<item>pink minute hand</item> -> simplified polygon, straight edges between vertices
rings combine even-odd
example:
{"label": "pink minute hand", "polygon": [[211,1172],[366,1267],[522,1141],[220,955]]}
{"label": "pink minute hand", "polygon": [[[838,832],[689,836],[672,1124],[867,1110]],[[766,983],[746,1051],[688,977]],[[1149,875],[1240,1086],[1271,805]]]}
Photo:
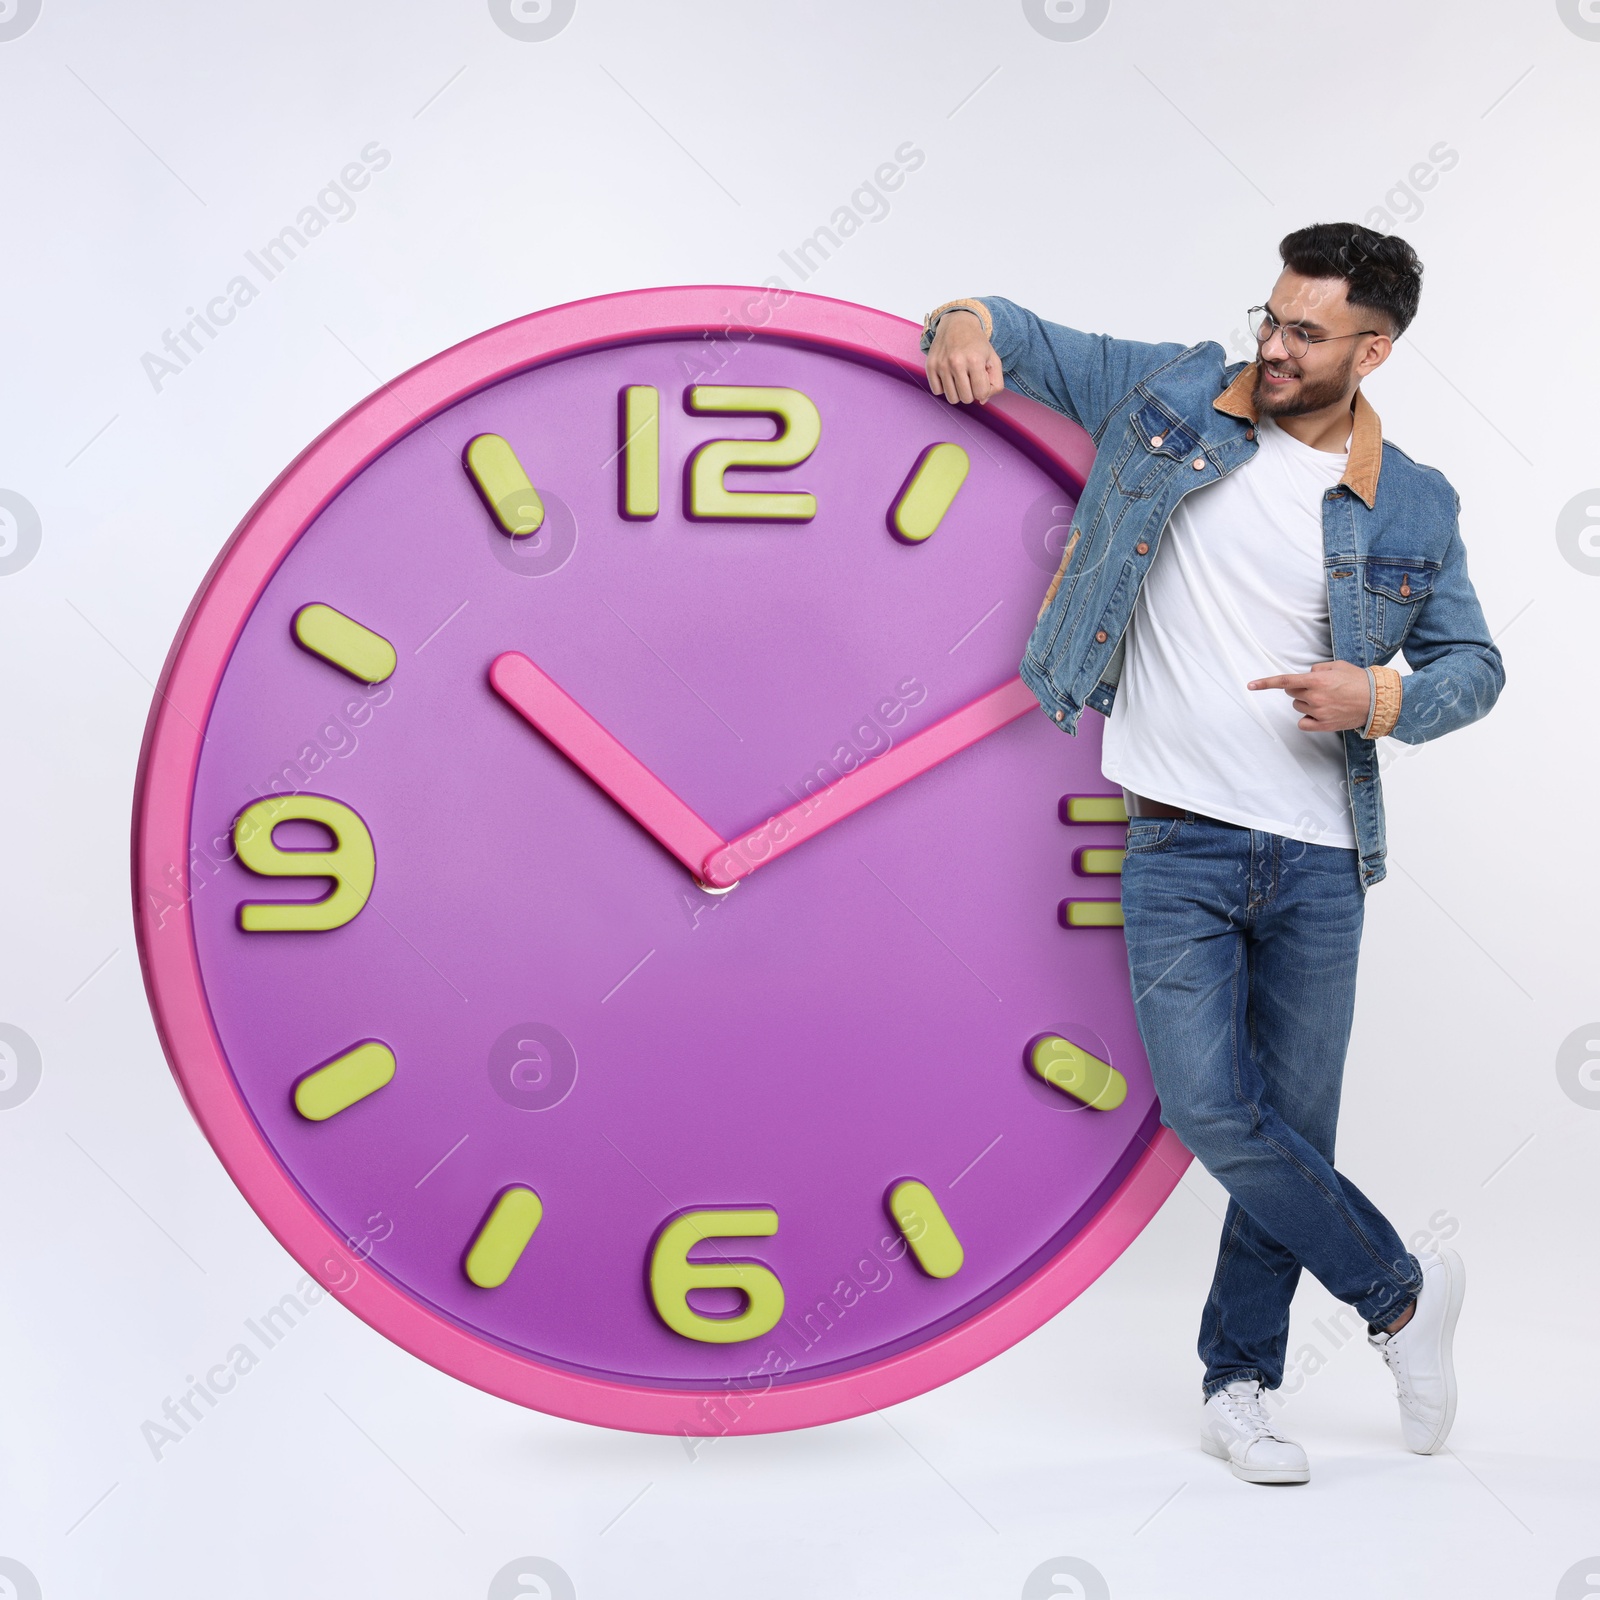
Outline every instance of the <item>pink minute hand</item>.
{"label": "pink minute hand", "polygon": [[729,888],[761,865],[784,854],[837,822],[1034,709],[1038,703],[1032,691],[1017,677],[858,767],[814,797],[796,804],[706,857],[697,876],[711,888]]}
{"label": "pink minute hand", "polygon": [[508,652],[497,657],[489,668],[489,681],[497,693],[699,878],[706,857],[725,848],[720,836],[572,698],[522,653]]}

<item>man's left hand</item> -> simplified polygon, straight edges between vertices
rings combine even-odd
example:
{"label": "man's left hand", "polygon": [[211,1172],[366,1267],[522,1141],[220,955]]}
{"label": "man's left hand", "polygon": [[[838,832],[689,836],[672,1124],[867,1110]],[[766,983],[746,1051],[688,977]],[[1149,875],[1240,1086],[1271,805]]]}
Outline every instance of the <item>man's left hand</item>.
{"label": "man's left hand", "polygon": [[1298,726],[1304,731],[1327,732],[1360,729],[1367,725],[1370,702],[1370,679],[1364,669],[1344,661],[1322,661],[1314,664],[1308,672],[1275,676],[1249,681],[1246,687],[1252,690],[1281,689],[1290,695],[1295,709],[1302,713]]}

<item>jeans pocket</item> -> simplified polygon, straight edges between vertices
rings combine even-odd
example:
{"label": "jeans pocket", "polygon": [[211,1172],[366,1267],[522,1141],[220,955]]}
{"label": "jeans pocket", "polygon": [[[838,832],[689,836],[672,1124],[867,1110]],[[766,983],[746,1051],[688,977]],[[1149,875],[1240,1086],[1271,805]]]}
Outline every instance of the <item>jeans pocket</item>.
{"label": "jeans pocket", "polygon": [[1130,820],[1124,848],[1128,854],[1141,854],[1154,852],[1166,847],[1184,819],[1178,818],[1136,818]]}

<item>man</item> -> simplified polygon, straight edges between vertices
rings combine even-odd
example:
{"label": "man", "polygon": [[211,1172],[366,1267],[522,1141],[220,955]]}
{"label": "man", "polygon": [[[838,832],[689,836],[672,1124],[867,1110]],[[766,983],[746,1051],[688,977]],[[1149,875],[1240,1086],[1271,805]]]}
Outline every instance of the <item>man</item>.
{"label": "man", "polygon": [[[1085,705],[1107,716],[1102,770],[1123,787],[1129,822],[1121,891],[1133,997],[1164,1120],[1230,1193],[1214,1279],[1202,1317],[1203,1447],[1248,1482],[1307,1482],[1306,1452],[1273,1428],[1260,1396],[1282,1382],[1291,1302],[1302,1266],[1362,1315],[1396,1382],[1405,1444],[1423,1454],[1442,1448],[1456,1412],[1451,1347],[1465,1276],[1453,1250],[1411,1255],[1387,1219],[1331,1162],[1366,891],[1386,874],[1378,740],[1422,743],[1485,715],[1503,686],[1503,669],[1468,576],[1451,484],[1386,441],[1360,384],[1385,361],[1417,310],[1422,266],[1407,243],[1352,224],[1315,224],[1281,241],[1282,271],[1265,305],[1249,312],[1259,359],[1230,364],[1220,344],[1150,344],[1077,332],[999,298],[950,301],[927,316],[923,341],[931,390],[953,403],[985,402],[1006,384],[1061,411],[1092,434],[1098,452],[1020,669],[1048,715],[1070,734]],[[1385,665],[1400,650],[1411,673]]]}

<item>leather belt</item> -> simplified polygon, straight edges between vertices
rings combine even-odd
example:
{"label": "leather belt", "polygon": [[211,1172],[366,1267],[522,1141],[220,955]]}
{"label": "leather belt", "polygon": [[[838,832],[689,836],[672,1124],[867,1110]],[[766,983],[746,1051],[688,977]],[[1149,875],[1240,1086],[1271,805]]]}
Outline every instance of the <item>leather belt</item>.
{"label": "leather belt", "polygon": [[1179,818],[1215,822],[1223,826],[1240,826],[1178,806],[1141,796],[1123,788],[1122,792],[1126,811],[1130,818]]}

